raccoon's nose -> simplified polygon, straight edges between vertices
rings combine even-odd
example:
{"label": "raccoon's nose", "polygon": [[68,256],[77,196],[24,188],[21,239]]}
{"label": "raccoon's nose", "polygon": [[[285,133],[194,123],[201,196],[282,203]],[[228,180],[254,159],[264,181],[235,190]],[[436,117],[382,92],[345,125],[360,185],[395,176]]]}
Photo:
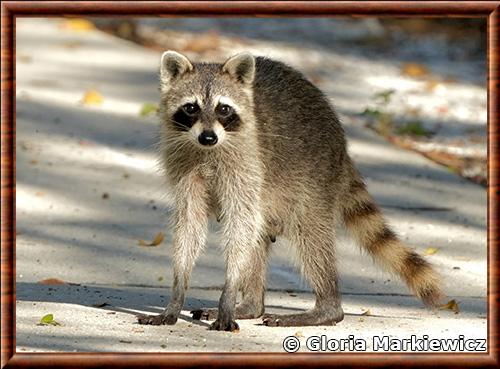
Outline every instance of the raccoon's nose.
{"label": "raccoon's nose", "polygon": [[198,140],[200,144],[208,146],[211,146],[216,144],[218,140],[218,138],[214,131],[209,130],[205,130],[198,136]]}

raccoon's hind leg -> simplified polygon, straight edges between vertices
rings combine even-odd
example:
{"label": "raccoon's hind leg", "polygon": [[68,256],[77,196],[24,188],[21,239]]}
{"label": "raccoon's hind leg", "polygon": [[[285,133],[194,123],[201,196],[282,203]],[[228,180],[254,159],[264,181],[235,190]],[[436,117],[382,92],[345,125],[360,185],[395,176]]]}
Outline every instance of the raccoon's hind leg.
{"label": "raccoon's hind leg", "polygon": [[[251,268],[242,275],[239,289],[242,294],[242,301],[236,306],[235,313],[235,319],[252,319],[257,318],[263,315],[264,311],[265,280],[267,263],[266,261],[269,252],[271,240],[269,237],[263,237],[260,242],[259,246],[267,257],[263,259],[256,254],[252,255]],[[218,318],[218,308],[210,308],[208,309],[202,309],[191,311],[193,318],[199,320],[213,320]]]}
{"label": "raccoon's hind leg", "polygon": [[[333,325],[343,319],[344,315],[341,305],[340,291],[337,272],[335,264],[335,233],[333,220],[328,224],[322,224],[314,223],[297,225],[296,229],[290,233],[290,242],[296,246],[303,273],[309,282],[315,293],[316,301],[314,308],[303,313],[286,315],[272,314],[263,314],[263,324],[269,326],[301,326],[324,325]],[[314,220],[319,220],[317,215],[308,218]]]}

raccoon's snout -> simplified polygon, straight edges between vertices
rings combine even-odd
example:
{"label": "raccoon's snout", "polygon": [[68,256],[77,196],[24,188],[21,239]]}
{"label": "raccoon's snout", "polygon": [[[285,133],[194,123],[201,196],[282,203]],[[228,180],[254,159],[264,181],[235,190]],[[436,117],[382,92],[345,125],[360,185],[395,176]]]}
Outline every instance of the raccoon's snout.
{"label": "raccoon's snout", "polygon": [[218,141],[218,138],[214,131],[210,130],[204,130],[198,137],[198,142],[202,145],[207,146],[211,146],[215,145]]}

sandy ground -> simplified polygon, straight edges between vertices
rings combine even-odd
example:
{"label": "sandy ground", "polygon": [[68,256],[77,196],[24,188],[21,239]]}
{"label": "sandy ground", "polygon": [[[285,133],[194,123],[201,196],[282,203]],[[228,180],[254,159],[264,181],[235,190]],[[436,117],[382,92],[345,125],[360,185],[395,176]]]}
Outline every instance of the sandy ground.
{"label": "sandy ground", "polygon": [[[334,82],[325,81],[327,93],[334,97],[348,134],[350,152],[366,179],[369,189],[381,206],[390,224],[420,254],[432,247],[438,251],[427,257],[443,275],[447,300],[456,299],[461,313],[446,310],[428,311],[399,282],[378,269],[347,240],[339,244],[339,261],[346,319],[335,327],[273,328],[261,326],[259,320],[239,321],[241,330],[238,334],[208,331],[206,322],[191,321],[188,309],[204,306],[216,306],[223,280],[224,269],[216,233],[212,231],[207,250],[200,259],[194,272],[185,311],[176,326],[146,327],[135,324],[135,312],[159,312],[169,299],[172,272],[170,260],[171,234],[164,228],[169,216],[155,154],[157,122],[154,117],[141,117],[139,113],[144,103],[157,101],[157,68],[160,54],[95,30],[77,31],[60,20],[17,19],[17,66],[16,214],[17,224],[16,267],[17,304],[16,317],[16,342],[18,351],[282,351],[282,339],[293,334],[303,343],[309,336],[322,334],[339,339],[352,334],[371,343],[373,336],[382,334],[402,338],[426,334],[434,338],[457,337],[462,333],[468,338],[487,338],[486,299],[486,194],[484,189],[459,177],[417,154],[392,146],[359,123],[355,115],[349,113],[354,96],[349,75],[362,69],[363,60],[337,57],[347,76],[340,74]],[[313,304],[312,294],[291,263],[286,243],[277,243],[269,269],[269,292],[266,304],[267,311],[290,312],[307,309]],[[394,66],[366,61],[380,78],[390,78]],[[166,231],[165,240],[157,247],[138,246],[138,239],[152,240],[159,231]],[[276,55],[290,61],[298,55],[277,42],[275,46]],[[100,104],[83,104],[82,99],[89,90],[97,91],[103,100]],[[39,320],[50,313],[62,326],[39,326]],[[42,285],[39,280],[55,277],[72,285]],[[359,82],[367,96],[377,89],[360,78]],[[454,82],[475,98],[475,86]],[[269,51],[250,48],[255,53],[265,54]]]}

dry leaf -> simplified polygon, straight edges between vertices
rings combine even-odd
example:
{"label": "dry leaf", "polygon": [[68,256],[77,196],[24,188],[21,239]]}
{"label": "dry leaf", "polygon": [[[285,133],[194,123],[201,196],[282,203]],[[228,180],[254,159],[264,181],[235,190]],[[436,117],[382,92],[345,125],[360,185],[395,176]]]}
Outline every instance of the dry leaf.
{"label": "dry leaf", "polygon": [[62,28],[63,28],[75,31],[88,31],[94,29],[94,24],[89,21],[85,19],[77,18],[73,19],[71,19],[65,20],[62,24]]}
{"label": "dry leaf", "polygon": [[164,236],[165,237],[163,232],[159,232],[156,236],[154,240],[152,242],[148,242],[143,240],[139,240],[138,244],[141,246],[157,246],[164,240]]}
{"label": "dry leaf", "polygon": [[90,141],[84,140],[79,140],[78,143],[78,145],[84,147],[91,146],[95,145]]}
{"label": "dry leaf", "polygon": [[426,90],[430,92],[434,91],[440,84],[440,82],[438,80],[432,79],[426,83]]}
{"label": "dry leaf", "polygon": [[294,336],[298,338],[303,337],[304,337],[303,333],[300,331],[296,331],[298,332],[295,332]]}
{"label": "dry leaf", "polygon": [[49,285],[61,285],[68,284],[64,281],[56,278],[50,278],[46,279],[43,280],[39,281],[38,280],[38,284]]}
{"label": "dry leaf", "polygon": [[421,78],[429,75],[430,73],[429,69],[425,66],[421,64],[415,63],[404,63],[401,68],[401,72],[403,75],[415,78]]}
{"label": "dry leaf", "polygon": [[370,309],[368,309],[361,314],[363,316],[370,316],[371,314],[371,313]]}
{"label": "dry leaf", "polygon": [[98,91],[94,90],[87,90],[84,95],[82,101],[83,104],[88,105],[97,105],[101,104],[103,100],[102,96]]}
{"label": "dry leaf", "polygon": [[449,107],[445,105],[441,105],[443,106],[439,106],[437,109],[440,114],[444,114],[448,113],[449,109]]}
{"label": "dry leaf", "polygon": [[424,250],[424,255],[432,255],[436,254],[439,250],[438,248],[430,247],[429,247]]}
{"label": "dry leaf", "polygon": [[30,55],[24,54],[20,54],[18,57],[19,61],[23,63],[28,63],[32,62],[32,57]]}
{"label": "dry leaf", "polygon": [[457,303],[455,299],[451,300],[447,303],[439,307],[440,310],[450,310],[454,312],[456,314],[458,314],[460,311],[458,303]]}
{"label": "dry leaf", "polygon": [[104,302],[100,303],[92,304],[92,307],[99,308],[107,306],[111,306],[112,305],[106,302]]}

